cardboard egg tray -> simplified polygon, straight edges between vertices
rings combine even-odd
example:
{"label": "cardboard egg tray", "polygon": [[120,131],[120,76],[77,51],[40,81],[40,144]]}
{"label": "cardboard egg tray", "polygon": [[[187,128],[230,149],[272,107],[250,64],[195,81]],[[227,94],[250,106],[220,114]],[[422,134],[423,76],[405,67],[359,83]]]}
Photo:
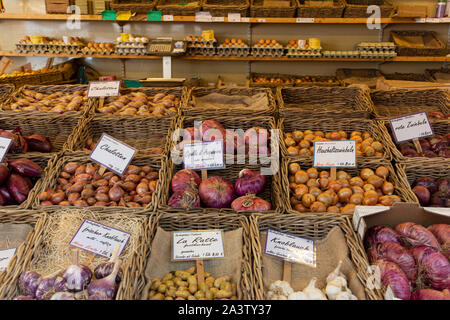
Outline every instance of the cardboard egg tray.
{"label": "cardboard egg tray", "polygon": [[49,48],[48,49],[48,44],[16,44],[16,51],[20,53],[28,53],[32,52],[37,53],[43,53],[48,52]]}
{"label": "cardboard egg tray", "polygon": [[307,47],[309,48],[291,48],[287,49],[287,53],[286,56],[289,57],[322,57],[322,53],[321,52],[322,48],[314,49],[316,48],[311,48]]}
{"label": "cardboard egg tray", "polygon": [[359,58],[360,56],[360,51],[356,50],[348,51],[328,51],[328,50],[323,52],[323,57],[328,58]]}
{"label": "cardboard egg tray", "polygon": [[115,49],[109,49],[109,50],[105,48],[106,49],[93,49],[86,47],[85,47],[81,50],[83,54],[88,55],[95,55],[93,54],[102,55],[110,55],[115,53]]}
{"label": "cardboard egg tray", "polygon": [[209,41],[187,41],[187,45],[186,52],[187,55],[192,55],[213,56],[217,54],[217,42],[216,40],[213,40]]}
{"label": "cardboard egg tray", "polygon": [[199,46],[206,47],[216,47],[217,45],[217,40],[205,41],[200,41],[194,40],[196,41],[186,41],[188,48],[189,46],[194,47],[201,47]]}
{"label": "cardboard egg tray", "polygon": [[76,54],[82,51],[83,45],[77,44],[49,44],[48,46],[48,50],[50,53],[57,54]]}
{"label": "cardboard egg tray", "polygon": [[273,57],[283,57],[285,52],[285,51],[284,47],[277,47],[273,46],[265,47],[258,47],[254,46],[251,48],[251,52],[254,57],[262,57],[266,56]]}
{"label": "cardboard egg tray", "polygon": [[251,51],[248,45],[242,46],[224,46],[220,45],[222,46],[217,47],[217,55],[223,57],[235,56],[240,57],[247,57],[250,53]]}
{"label": "cardboard egg tray", "polygon": [[366,51],[382,51],[380,52],[389,51],[395,51],[396,45],[392,42],[360,42],[356,47],[357,50]]}
{"label": "cardboard egg tray", "polygon": [[380,52],[374,51],[370,51],[360,50],[360,56],[361,58],[376,59],[391,58],[395,58],[397,55],[398,54],[394,51],[383,51],[385,52],[379,51]]}

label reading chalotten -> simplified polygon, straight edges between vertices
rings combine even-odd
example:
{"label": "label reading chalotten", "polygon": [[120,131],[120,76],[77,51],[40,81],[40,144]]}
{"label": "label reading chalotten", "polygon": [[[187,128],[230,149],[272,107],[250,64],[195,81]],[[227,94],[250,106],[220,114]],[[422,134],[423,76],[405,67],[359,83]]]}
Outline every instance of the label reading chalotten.
{"label": "label reading chalotten", "polygon": [[172,233],[172,260],[190,260],[203,259],[201,260],[216,258],[223,258],[225,255],[223,243],[223,230],[195,230],[191,231],[181,231]]}
{"label": "label reading chalotten", "polygon": [[119,94],[120,87],[121,83],[120,79],[119,81],[94,81],[89,83],[88,92],[88,97],[91,98],[101,98],[105,97],[118,96]]}
{"label": "label reading chalotten", "polygon": [[393,130],[395,140],[398,143],[410,140],[417,139],[434,135],[426,112],[418,113],[395,118],[390,119],[391,126]]}
{"label": "label reading chalotten", "polygon": [[130,237],[130,234],[120,230],[86,219],[85,219],[69,244],[76,247],[107,258],[111,257],[114,249],[119,243],[120,246],[119,255],[121,254],[127,243]]}
{"label": "label reading chalotten", "polygon": [[267,231],[266,243],[264,252],[269,255],[278,257],[290,262],[304,264],[312,267],[316,267],[316,252],[315,245],[313,240],[303,238],[269,229]]}
{"label": "label reading chalotten", "polygon": [[13,140],[12,138],[0,137],[0,162],[2,162],[10,147]]}
{"label": "label reading chalotten", "polygon": [[128,145],[119,141],[116,139],[106,134],[103,134],[100,139],[96,146],[90,155],[91,159],[96,162],[121,176],[132,160],[137,150]]}
{"label": "label reading chalotten", "polygon": [[316,141],[314,144],[314,158],[313,167],[356,167],[356,140],[339,140],[337,141]]}
{"label": "label reading chalotten", "polygon": [[0,271],[2,271],[6,269],[9,263],[14,255],[16,251],[16,248],[11,248],[13,249],[0,250]]}
{"label": "label reading chalotten", "polygon": [[224,156],[223,147],[223,140],[217,140],[215,141],[206,142],[190,143],[183,145],[183,152],[184,168],[194,170],[204,170],[221,169],[225,168]]}

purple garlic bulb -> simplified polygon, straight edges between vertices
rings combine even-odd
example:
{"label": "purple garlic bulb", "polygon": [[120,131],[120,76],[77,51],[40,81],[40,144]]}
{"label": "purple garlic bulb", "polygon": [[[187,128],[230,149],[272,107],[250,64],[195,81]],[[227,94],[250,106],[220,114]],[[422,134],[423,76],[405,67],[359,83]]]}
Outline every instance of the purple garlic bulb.
{"label": "purple garlic bulb", "polygon": [[[97,279],[101,279],[110,275],[114,268],[115,262],[114,262],[117,258],[119,252],[120,246],[121,245],[117,245],[114,249],[114,250],[109,261],[99,264],[94,270],[94,275]],[[117,275],[115,280],[118,285],[121,282],[122,278],[122,269],[120,268]]]}
{"label": "purple garlic bulb", "polygon": [[36,299],[29,296],[28,296],[20,295],[22,296],[18,296],[13,299],[14,300],[36,300]]}
{"label": "purple garlic bulb", "polygon": [[28,271],[24,272],[23,272],[19,278],[19,289],[22,294],[28,296],[32,298],[35,298],[36,290],[38,286],[42,279],[41,275],[36,272]]}
{"label": "purple garlic bulb", "polygon": [[73,250],[73,264],[68,267],[64,272],[62,276],[65,281],[65,285],[68,291],[73,292],[78,292],[83,290],[87,287],[90,282],[92,278],[92,271],[86,266],[78,264],[78,250]]}
{"label": "purple garlic bulb", "polygon": [[105,293],[101,292],[98,292],[94,294],[89,296],[88,300],[110,300],[112,299],[108,297]]}
{"label": "purple garlic bulb", "polygon": [[116,279],[118,272],[120,268],[120,262],[121,261],[117,260],[114,265],[113,271],[106,277],[99,279],[94,280],[89,284],[88,288],[88,292],[89,296],[91,296],[100,292],[106,295],[109,299],[114,299],[119,285],[116,284]]}
{"label": "purple garlic bulb", "polygon": [[65,286],[65,280],[60,276],[61,270],[60,270],[52,274],[42,278],[42,279],[36,290],[36,300],[48,300],[57,292],[63,292],[68,290]]}

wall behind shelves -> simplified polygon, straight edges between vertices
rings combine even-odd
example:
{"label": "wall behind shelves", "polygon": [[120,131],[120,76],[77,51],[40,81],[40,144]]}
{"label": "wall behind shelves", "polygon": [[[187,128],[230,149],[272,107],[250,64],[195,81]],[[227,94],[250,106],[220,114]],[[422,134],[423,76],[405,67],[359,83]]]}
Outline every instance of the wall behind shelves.
{"label": "wall behind shelves", "polygon": [[[263,39],[276,39],[284,43],[291,39],[298,39],[314,37],[320,38],[323,48],[333,50],[350,50],[360,41],[378,41],[378,30],[370,30],[363,24],[253,24],[252,29],[253,42]],[[92,41],[113,41],[120,33],[120,29],[116,23],[100,22],[81,22],[81,30],[69,30],[64,21],[15,21],[0,21],[0,50],[14,50],[17,41],[27,35],[41,35],[60,38],[64,35],[77,36]],[[172,36],[179,39],[187,35],[200,35],[202,30],[214,29],[217,40],[222,41],[227,37],[241,38],[247,40],[248,24],[230,24],[216,23],[212,24],[176,23],[131,23],[124,26],[124,31],[153,38],[160,36]],[[216,81],[218,75],[222,75],[226,82],[242,83],[247,73],[247,62],[186,61],[173,59],[173,77],[184,77],[188,78],[198,76],[210,83]],[[353,63],[347,62],[306,62],[252,62],[252,72],[259,72],[297,74],[334,74],[337,68],[374,68],[378,63],[362,62]],[[151,76],[162,77],[162,62],[157,60],[127,60],[126,65],[126,76],[131,79],[140,79]],[[9,13],[45,13],[45,0],[3,0]],[[389,30],[429,30],[436,31],[441,39],[447,41],[449,24],[400,24],[387,26],[383,40],[389,40]],[[440,68],[443,63],[411,63],[400,62],[380,64],[380,70],[384,72],[422,72],[427,68]],[[102,74],[112,74],[121,77],[121,62],[115,59],[90,59],[86,61]],[[47,59],[35,57],[18,57],[14,59],[17,66],[30,62],[34,68],[41,68]],[[430,12],[434,12],[437,0],[397,0],[396,3],[420,3],[428,6]],[[56,64],[66,59],[56,59]]]}

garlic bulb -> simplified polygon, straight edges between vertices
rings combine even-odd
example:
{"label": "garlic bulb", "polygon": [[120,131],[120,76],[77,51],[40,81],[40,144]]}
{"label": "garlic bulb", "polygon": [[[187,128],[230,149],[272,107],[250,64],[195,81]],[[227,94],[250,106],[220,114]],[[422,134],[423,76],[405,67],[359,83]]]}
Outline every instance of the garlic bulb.
{"label": "garlic bulb", "polygon": [[292,293],[294,292],[294,291],[288,282],[279,280],[277,280],[270,285],[269,290],[270,291],[277,295],[283,295],[287,297],[288,296]]}
{"label": "garlic bulb", "polygon": [[302,291],[299,291],[292,293],[288,296],[288,300],[309,300],[307,295],[303,292]]}
{"label": "garlic bulb", "polygon": [[328,276],[326,280],[326,284],[327,283],[333,280],[338,277],[343,277],[345,280],[345,278],[344,274],[340,271],[340,269],[342,265],[342,260],[340,260],[337,267],[336,267],[334,271],[331,272]]}
{"label": "garlic bulb", "polygon": [[345,290],[347,291],[343,291],[337,295],[335,300],[358,300],[356,296],[353,295],[349,289]]}
{"label": "garlic bulb", "polygon": [[319,289],[315,287],[315,284],[317,280],[317,278],[313,277],[306,288],[303,291],[303,293],[307,295],[309,301],[310,300],[327,300],[327,299],[324,293]]}

